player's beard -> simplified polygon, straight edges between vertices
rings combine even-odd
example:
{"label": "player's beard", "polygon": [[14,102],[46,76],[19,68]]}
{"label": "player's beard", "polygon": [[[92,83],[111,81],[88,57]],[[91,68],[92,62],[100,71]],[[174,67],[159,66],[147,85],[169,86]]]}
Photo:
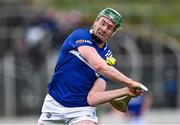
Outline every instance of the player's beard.
{"label": "player's beard", "polygon": [[102,40],[93,33],[92,35],[93,39],[98,43],[96,44],[101,44],[105,42]]}

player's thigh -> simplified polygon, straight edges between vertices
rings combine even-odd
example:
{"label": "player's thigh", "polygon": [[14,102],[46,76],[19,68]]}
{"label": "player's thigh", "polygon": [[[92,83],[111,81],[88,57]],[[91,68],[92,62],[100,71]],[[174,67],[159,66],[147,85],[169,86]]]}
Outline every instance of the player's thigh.
{"label": "player's thigh", "polygon": [[42,124],[38,122],[37,125],[44,125]]}
{"label": "player's thigh", "polygon": [[98,125],[94,122],[89,120],[82,120],[84,121],[80,121],[76,123],[71,124],[73,125]]}

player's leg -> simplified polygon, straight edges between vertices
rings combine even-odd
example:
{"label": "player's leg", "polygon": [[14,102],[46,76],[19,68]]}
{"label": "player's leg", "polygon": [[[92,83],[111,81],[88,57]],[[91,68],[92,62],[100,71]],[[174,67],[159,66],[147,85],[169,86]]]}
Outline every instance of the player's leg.
{"label": "player's leg", "polygon": [[[69,125],[96,125],[98,122],[98,118],[96,114],[96,109],[95,107],[91,107],[87,106],[89,107],[85,107],[73,108],[71,109],[71,113],[70,111],[67,115],[64,116],[67,116],[70,120],[68,122]],[[70,116],[72,117],[68,117],[69,113],[71,114]]]}
{"label": "player's leg", "polygon": [[69,122],[69,125],[97,125],[97,121],[95,119],[91,118],[88,116],[84,116],[76,118]]}
{"label": "player's leg", "polygon": [[76,123],[72,123],[71,125],[98,125],[94,122],[89,120],[83,120],[85,121],[81,121]]}

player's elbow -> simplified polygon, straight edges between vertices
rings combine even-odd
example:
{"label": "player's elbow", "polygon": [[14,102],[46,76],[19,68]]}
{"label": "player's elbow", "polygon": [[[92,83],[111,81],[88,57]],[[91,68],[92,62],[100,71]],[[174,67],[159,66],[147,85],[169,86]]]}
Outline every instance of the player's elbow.
{"label": "player's elbow", "polygon": [[93,93],[89,93],[87,97],[87,101],[90,106],[95,106],[96,105],[94,100],[95,100],[94,98],[94,94]]}
{"label": "player's elbow", "polygon": [[101,71],[103,68],[101,65],[97,64],[95,64],[94,67],[96,71]]}
{"label": "player's elbow", "polygon": [[106,69],[107,65],[105,64],[97,63],[93,65],[94,69],[98,72],[100,72]]}

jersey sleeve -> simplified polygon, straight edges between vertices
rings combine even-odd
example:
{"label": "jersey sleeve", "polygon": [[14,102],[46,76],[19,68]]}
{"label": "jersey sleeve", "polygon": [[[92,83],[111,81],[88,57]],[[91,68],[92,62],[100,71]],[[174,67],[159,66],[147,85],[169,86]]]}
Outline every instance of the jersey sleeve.
{"label": "jersey sleeve", "polygon": [[90,34],[89,34],[88,30],[79,29],[77,30],[76,30],[72,33],[70,37],[72,38],[71,44],[73,48],[74,49],[79,47],[80,46],[93,46],[93,45]]}

